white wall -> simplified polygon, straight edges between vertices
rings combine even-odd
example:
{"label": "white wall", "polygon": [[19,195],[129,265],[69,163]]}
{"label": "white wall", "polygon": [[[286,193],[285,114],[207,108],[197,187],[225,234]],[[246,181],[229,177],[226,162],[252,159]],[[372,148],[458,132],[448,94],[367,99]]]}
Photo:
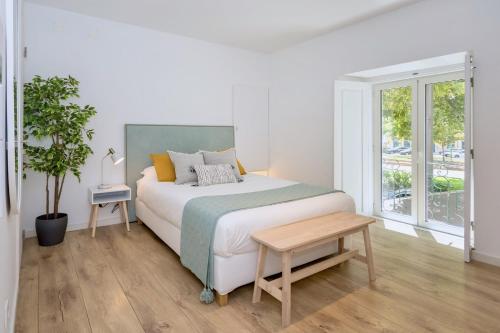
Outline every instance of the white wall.
{"label": "white wall", "polygon": [[498,137],[500,94],[496,91],[500,84],[500,45],[498,41],[500,0],[427,0],[345,28],[289,49],[273,54],[271,64],[271,90],[270,99],[271,121],[271,174],[329,186],[333,186],[333,81],[348,73],[458,52],[472,49],[478,68],[476,74],[475,104],[476,192],[476,249],[478,253],[500,259],[500,223],[497,210],[500,185],[500,147]]}
{"label": "white wall", "polygon": [[[43,76],[71,74],[81,82],[81,103],[87,103],[96,107],[98,113],[89,126],[95,129],[96,135],[91,145],[95,153],[88,161],[82,172],[82,183],[78,183],[74,177],[67,179],[61,204],[61,211],[69,213],[70,228],[86,225],[90,209],[87,200],[87,187],[99,183],[100,160],[109,146],[120,152],[124,151],[124,123],[232,125],[232,85],[237,84],[266,85],[269,81],[269,56],[128,25],[80,15],[47,7],[25,3],[25,42],[28,47],[28,57],[25,62],[25,77],[28,81],[35,73]],[[24,185],[23,225],[26,230],[33,230],[35,217],[43,213],[43,177],[30,173]],[[124,181],[124,163],[114,169],[108,164],[105,170],[107,182],[119,183]],[[118,212],[110,219],[111,206],[100,211],[101,223],[117,222]]]}
{"label": "white wall", "polygon": [[239,159],[244,162],[244,166],[247,172],[252,172],[266,170],[269,168],[269,88],[244,85],[238,85],[233,87],[233,117],[235,133],[235,146],[237,150]]}

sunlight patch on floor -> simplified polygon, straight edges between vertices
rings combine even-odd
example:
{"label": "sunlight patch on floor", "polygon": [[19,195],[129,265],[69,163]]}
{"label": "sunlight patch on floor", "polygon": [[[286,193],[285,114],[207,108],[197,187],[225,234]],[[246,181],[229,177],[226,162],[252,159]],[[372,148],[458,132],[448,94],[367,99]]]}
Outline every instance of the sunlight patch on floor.
{"label": "sunlight patch on floor", "polygon": [[389,220],[383,220],[382,222],[384,226],[385,229],[393,231],[415,237],[419,237],[413,225]]}
{"label": "sunlight patch on floor", "polygon": [[431,230],[426,230],[434,239],[434,240],[440,244],[446,245],[459,249],[463,250],[464,248],[464,241],[462,237],[457,236]]}
{"label": "sunlight patch on floor", "polygon": [[448,246],[463,250],[464,248],[464,241],[462,237],[457,236],[441,232],[423,228],[419,228],[410,224],[389,220],[381,220],[381,221],[385,229],[404,234],[414,237],[419,238],[424,238],[436,241],[437,243]]}

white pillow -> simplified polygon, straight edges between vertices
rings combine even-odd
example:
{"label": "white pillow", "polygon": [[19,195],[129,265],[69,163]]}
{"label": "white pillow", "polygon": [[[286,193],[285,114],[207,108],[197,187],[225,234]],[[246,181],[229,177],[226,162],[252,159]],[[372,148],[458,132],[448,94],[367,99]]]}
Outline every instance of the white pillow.
{"label": "white pillow", "polygon": [[143,179],[148,180],[157,180],[157,176],[156,171],[154,166],[152,166],[145,168],[141,173],[142,176],[143,174]]}
{"label": "white pillow", "polygon": [[193,165],[194,169],[196,172],[199,186],[206,186],[210,185],[230,183],[234,183],[238,182],[236,177],[230,164],[219,164],[215,165]]}
{"label": "white pillow", "polygon": [[168,153],[174,165],[175,169],[176,177],[175,184],[196,183],[197,181],[197,176],[195,171],[193,168],[194,165],[201,165],[205,164],[204,162],[203,155],[200,153],[187,154],[178,152],[168,151]]}

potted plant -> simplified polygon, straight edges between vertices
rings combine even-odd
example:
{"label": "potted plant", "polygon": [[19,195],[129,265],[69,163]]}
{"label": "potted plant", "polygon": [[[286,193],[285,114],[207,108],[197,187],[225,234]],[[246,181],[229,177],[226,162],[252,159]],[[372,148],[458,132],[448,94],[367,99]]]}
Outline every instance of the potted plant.
{"label": "potted plant", "polygon": [[[36,232],[40,246],[49,246],[63,242],[68,221],[68,215],[59,211],[61,197],[67,173],[71,173],[80,181],[80,169],[85,163],[88,156],[93,153],[86,140],[91,140],[94,133],[93,129],[87,129],[86,126],[91,117],[96,114],[95,108],[88,105],[81,107],[72,101],[78,97],[79,83],[76,79],[70,76],[66,78],[56,77],[43,78],[39,76],[35,76],[32,81],[24,84],[24,146],[25,157],[23,167],[45,174],[45,214],[36,217]],[[52,211],[50,207],[50,200],[52,196]]]}

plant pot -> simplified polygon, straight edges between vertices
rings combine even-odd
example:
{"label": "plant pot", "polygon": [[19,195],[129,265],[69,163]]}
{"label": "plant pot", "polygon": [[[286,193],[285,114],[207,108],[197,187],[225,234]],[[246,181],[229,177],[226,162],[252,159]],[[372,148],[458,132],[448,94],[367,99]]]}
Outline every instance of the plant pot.
{"label": "plant pot", "polygon": [[68,216],[64,213],[58,213],[56,219],[54,214],[45,215],[47,214],[38,216],[36,219],[36,231],[38,242],[40,246],[49,246],[56,245],[62,242],[64,239],[68,221]]}

